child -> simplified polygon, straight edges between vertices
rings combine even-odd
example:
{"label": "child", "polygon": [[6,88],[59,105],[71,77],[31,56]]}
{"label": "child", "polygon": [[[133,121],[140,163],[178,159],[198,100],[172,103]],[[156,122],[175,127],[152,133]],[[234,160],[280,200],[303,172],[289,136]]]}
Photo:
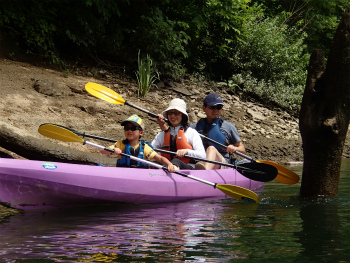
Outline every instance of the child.
{"label": "child", "polygon": [[[133,160],[127,157],[121,156],[120,153],[123,153],[147,160],[154,160],[166,166],[167,166],[169,172],[175,172],[175,166],[166,158],[160,155],[154,151],[152,146],[148,141],[139,140],[144,133],[144,125],[142,119],[136,115],[133,115],[120,124],[124,127],[124,132],[126,139],[120,140],[113,145],[114,149],[114,154],[118,155],[117,167],[129,167],[144,168],[148,168],[147,164]],[[106,151],[101,151],[101,153],[110,154],[110,152]]]}

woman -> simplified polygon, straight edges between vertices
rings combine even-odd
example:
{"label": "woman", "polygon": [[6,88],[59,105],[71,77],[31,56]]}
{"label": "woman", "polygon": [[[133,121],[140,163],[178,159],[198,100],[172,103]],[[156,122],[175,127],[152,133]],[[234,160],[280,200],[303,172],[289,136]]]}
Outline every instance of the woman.
{"label": "woman", "polygon": [[195,161],[190,158],[184,158],[185,154],[186,156],[206,159],[206,153],[200,136],[196,130],[188,126],[188,115],[186,111],[186,104],[184,100],[175,97],[170,103],[168,108],[163,113],[158,115],[159,120],[164,123],[164,119],[166,119],[169,126],[167,129],[157,134],[155,138],[152,142],[152,146],[155,148],[164,149],[169,151],[176,152],[176,154],[161,154],[171,161],[176,167],[176,169],[190,170],[195,168]]}

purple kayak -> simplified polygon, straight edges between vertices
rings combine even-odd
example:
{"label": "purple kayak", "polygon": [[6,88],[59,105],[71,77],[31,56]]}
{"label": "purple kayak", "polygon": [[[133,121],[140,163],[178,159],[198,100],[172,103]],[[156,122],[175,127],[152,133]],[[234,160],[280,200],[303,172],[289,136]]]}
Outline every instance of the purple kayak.
{"label": "purple kayak", "polygon": [[[24,210],[95,204],[122,203],[151,203],[174,202],[186,200],[213,197],[227,197],[223,192],[211,186],[177,174],[171,174],[161,169],[142,169],[71,164],[67,163],[0,158],[0,203],[6,206]],[[219,184],[231,184],[251,190],[263,187],[263,182],[254,181],[246,178],[233,168],[218,170],[184,170],[180,172]]]}

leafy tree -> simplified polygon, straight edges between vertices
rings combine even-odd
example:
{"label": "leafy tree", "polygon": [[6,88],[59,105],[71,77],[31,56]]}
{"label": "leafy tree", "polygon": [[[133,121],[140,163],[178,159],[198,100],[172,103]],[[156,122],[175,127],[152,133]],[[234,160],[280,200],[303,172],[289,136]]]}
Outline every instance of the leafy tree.
{"label": "leafy tree", "polygon": [[275,103],[281,107],[289,108],[293,105],[300,105],[306,78],[306,72],[309,55],[305,51],[306,47],[304,41],[306,34],[289,27],[283,23],[280,18],[264,18],[262,12],[254,19],[245,21],[245,32],[242,36],[242,40],[236,48],[234,56],[232,58],[232,64],[236,68],[236,72],[232,77],[232,83],[234,87],[240,86],[244,91],[252,93],[267,100]]}
{"label": "leafy tree", "polygon": [[108,43],[112,43],[116,46],[121,46],[121,39],[117,37],[122,35],[121,27],[115,24],[114,17],[122,15],[119,8],[123,4],[127,4],[128,0],[114,1],[99,1],[85,0],[75,1],[63,0],[59,1],[55,0],[49,0],[45,1],[37,0],[29,0],[25,1],[15,0],[2,0],[0,7],[0,26],[8,30],[1,30],[11,35],[20,43],[23,43],[21,48],[25,48],[35,53],[43,55],[49,58],[56,63],[60,61],[60,57],[67,53],[71,55],[80,50],[86,51],[98,47],[108,47]]}
{"label": "leafy tree", "polygon": [[291,26],[295,26],[307,33],[307,37],[304,42],[307,44],[309,53],[311,53],[313,49],[323,49],[327,55],[328,54],[336,28],[346,8],[350,4],[349,0],[329,0],[325,1],[315,0],[252,0],[252,2],[262,5],[265,14],[271,17],[278,16],[282,14],[285,16],[285,23]]}

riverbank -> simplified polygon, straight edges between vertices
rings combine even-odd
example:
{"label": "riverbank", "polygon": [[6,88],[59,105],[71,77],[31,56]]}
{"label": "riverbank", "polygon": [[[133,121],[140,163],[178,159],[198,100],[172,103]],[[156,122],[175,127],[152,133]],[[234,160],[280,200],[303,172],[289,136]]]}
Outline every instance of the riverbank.
{"label": "riverbank", "polygon": [[[135,79],[117,76],[102,70],[93,77],[89,72],[76,72],[66,77],[63,72],[26,63],[0,59],[1,85],[0,94],[3,102],[0,106],[1,125],[12,132],[21,134],[21,131],[40,140],[49,141],[37,132],[38,127],[44,123],[53,123],[72,128],[78,131],[116,139],[123,138],[123,132],[120,123],[132,114],[138,114],[146,121],[146,129],[145,140],[151,141],[159,130],[155,120],[144,113],[127,106],[112,104],[93,97],[84,90],[86,82],[96,82],[113,89],[127,101],[155,113],[161,113],[167,106],[171,99],[179,97],[185,100],[190,117],[190,122],[194,122],[205,116],[201,108],[203,99],[209,92],[218,92],[222,97],[225,104],[223,115],[225,119],[234,123],[237,128],[250,156],[259,159],[267,159],[285,163],[295,161],[302,161],[301,139],[298,129],[298,119],[282,110],[271,110],[253,99],[244,99],[237,94],[232,94],[223,83],[192,82],[188,80],[178,83],[160,83],[158,88],[153,89],[143,99],[137,96],[137,85]],[[52,147],[57,144],[68,146],[86,152],[99,152],[86,146],[50,141]],[[13,149],[2,150],[1,156],[12,156],[16,157],[25,155],[23,151],[19,153],[14,146]],[[31,142],[27,141],[29,148]]]}

